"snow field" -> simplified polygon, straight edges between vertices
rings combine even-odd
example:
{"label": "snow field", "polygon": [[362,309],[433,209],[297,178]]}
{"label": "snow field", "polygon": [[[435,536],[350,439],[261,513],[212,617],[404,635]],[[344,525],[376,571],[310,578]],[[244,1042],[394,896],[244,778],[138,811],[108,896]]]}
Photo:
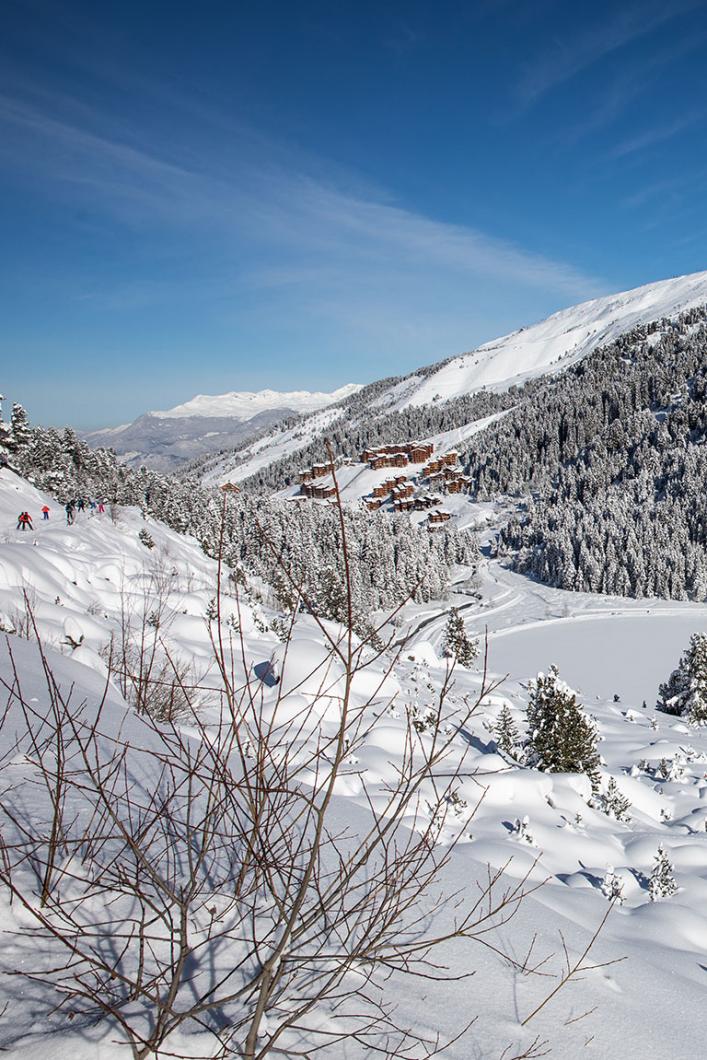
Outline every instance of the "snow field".
{"label": "snow field", "polygon": [[[443,876],[445,888],[474,889],[489,866],[506,866],[507,880],[548,880],[519,910],[517,921],[492,936],[498,946],[527,947],[534,934],[542,952],[558,952],[557,927],[561,927],[572,952],[581,952],[608,907],[600,885],[610,866],[623,882],[623,904],[614,908],[597,947],[598,960],[627,960],[587,973],[524,1031],[518,1025],[544,995],[546,982],[515,975],[494,953],[478,949],[478,977],[456,983],[454,973],[468,970],[468,951],[452,952],[450,976],[441,983],[390,983],[402,1012],[434,1032],[454,1029],[461,1013],[480,1014],[479,1028],[445,1053],[446,1060],[497,1056],[509,1041],[528,1043],[536,1032],[553,1037],[559,1056],[584,1058],[591,1038],[594,1056],[615,1056],[619,1037],[622,1059],[665,1056],[690,1060],[700,1052],[703,1032],[694,1013],[703,994],[707,948],[707,732],[653,711],[655,679],[666,679],[693,628],[704,628],[705,608],[647,603],[614,600],[545,589],[490,562],[482,573],[478,598],[457,594],[470,632],[489,627],[492,670],[511,677],[487,696],[455,741],[435,783],[426,784],[408,826],[418,829],[440,810],[440,798],[457,767],[456,802],[446,804],[440,849],[459,839]],[[195,666],[196,683],[203,684],[202,715],[208,724],[217,714],[207,686],[215,685],[206,612],[215,591],[215,566],[193,542],[128,509],[111,518],[85,515],[67,528],[54,501],[48,526],[37,520],[45,496],[4,470],[0,474],[0,607],[6,627],[23,615],[23,590],[27,592],[58,678],[90,706],[103,694],[105,663],[101,652],[120,625],[122,609],[162,580],[169,647]],[[337,785],[333,823],[364,829],[372,808],[382,813],[408,736],[407,713],[422,716],[439,693],[448,665],[440,655],[446,605],[405,611],[412,636],[390,676],[383,658],[356,674],[351,709],[366,729]],[[580,700],[596,719],[601,738],[603,791],[611,776],[631,803],[629,822],[616,821],[598,806],[583,776],[545,774],[519,767],[497,752],[493,729],[501,707],[507,703],[523,731],[527,678],[556,661],[564,678],[581,688]],[[287,653],[273,632],[258,628],[270,613],[226,597],[223,618],[237,618],[243,631],[243,657],[233,658],[237,684],[254,664],[270,659],[281,683],[259,688],[264,716],[289,738],[294,754],[305,754],[311,740],[332,738],[338,726],[343,673],[314,620],[302,615]],[[28,1002],[9,989],[10,1007],[0,1019],[2,1042],[11,1057],[101,1060],[124,1054],[99,1030],[82,1036],[55,1020],[59,1037],[30,1043],[42,1010],[41,996]],[[134,776],[150,785],[150,732],[111,687],[105,717],[106,733],[119,734],[131,748]],[[47,700],[33,644],[11,635],[7,642],[21,671],[25,694],[41,703]],[[646,884],[660,842],[673,862],[678,891],[671,899],[650,903]],[[457,669],[442,724],[454,725],[454,717],[480,694],[480,670]],[[15,515],[26,508],[35,516],[36,534],[15,532]],[[192,1034],[186,1043],[176,1036],[169,1046],[199,1055],[200,1043]],[[620,647],[620,670],[605,676],[611,645]],[[5,904],[1,915],[6,928],[21,926],[22,917]],[[22,725],[16,715],[2,737],[11,745]],[[656,772],[663,759],[677,764],[672,780]],[[39,800],[30,811],[38,825],[48,810]],[[9,680],[7,645],[1,646],[0,671]],[[145,527],[156,544],[148,551],[137,535]],[[324,623],[324,631],[336,641],[343,633],[334,623]],[[432,734],[418,733],[419,748],[430,747]],[[17,962],[22,954],[10,947],[3,960]],[[196,740],[199,733],[185,721],[184,733]],[[567,1025],[596,1004],[597,1013]]]}

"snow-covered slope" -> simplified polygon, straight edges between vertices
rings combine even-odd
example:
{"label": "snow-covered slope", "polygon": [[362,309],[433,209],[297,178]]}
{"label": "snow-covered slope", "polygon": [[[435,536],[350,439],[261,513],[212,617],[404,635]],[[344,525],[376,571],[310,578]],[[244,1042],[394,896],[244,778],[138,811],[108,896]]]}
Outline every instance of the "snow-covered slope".
{"label": "snow-covered slope", "polygon": [[[560,311],[543,321],[490,342],[460,356],[415,372],[389,386],[374,388],[374,395],[367,404],[357,399],[356,421],[414,407],[438,406],[451,399],[473,394],[481,389],[501,391],[534,377],[561,371],[641,323],[673,318],[691,307],[707,304],[707,271],[654,283],[625,292],[597,299]],[[247,478],[282,458],[292,456],[326,433],[336,421],[340,424],[350,419],[349,409],[336,406],[307,416],[291,430],[284,431],[276,426],[258,438],[256,443],[211,465],[205,479],[213,483]]]}
{"label": "snow-covered slope", "polygon": [[673,317],[687,309],[707,302],[707,271],[645,285],[623,293],[597,299],[560,311],[541,322],[480,346],[476,350],[453,359],[428,376],[400,403],[400,407],[442,401],[486,387],[500,389],[552,371],[560,370],[580,360],[601,345],[608,343],[640,323]]}
{"label": "snow-covered slope", "polygon": [[[30,636],[27,611],[29,606],[43,641],[102,674],[106,673],[104,656],[112,637],[121,637],[125,612],[142,610],[146,606],[163,614],[159,635],[194,670],[198,680],[203,681],[212,661],[205,613],[217,587],[217,564],[205,555],[195,539],[179,534],[154,519],[143,519],[138,509],[118,508],[101,513],[78,512],[73,526],[67,526],[63,508],[51,497],[5,468],[0,471],[0,629]],[[28,511],[34,521],[34,531],[15,529],[19,512]],[[50,509],[48,521],[42,520],[41,509],[46,504]],[[242,609],[247,628],[251,628],[247,609]],[[145,544],[139,534],[148,535]],[[225,606],[236,609],[231,600]]]}
{"label": "snow-covered slope", "polygon": [[[489,665],[496,675],[511,674],[502,687],[483,696],[479,709],[455,738],[438,779],[421,789],[419,806],[405,827],[421,830],[436,811],[450,771],[463,765],[438,842],[444,892],[466,899],[491,870],[504,867],[507,885],[547,882],[520,905],[512,920],[481,936],[487,948],[454,946],[445,952],[443,973],[402,983],[396,976],[382,984],[381,1000],[399,1005],[401,1019],[429,1036],[452,1034],[478,1013],[470,1034],[444,1050],[446,1060],[488,1057],[531,1055],[532,1041],[550,1039],[556,1056],[691,1060],[702,1054],[707,878],[707,731],[652,709],[657,682],[667,676],[691,630],[707,627],[707,607],[683,602],[628,601],[544,588],[490,561],[473,593],[461,584],[445,604],[406,605],[395,631],[409,639],[398,661],[375,655],[351,685],[352,712],[370,702],[365,731],[337,785],[329,819],[333,833],[355,837],[370,829],[370,812],[382,808],[410,741],[409,714],[422,722],[449,676],[441,651],[448,605],[457,605],[472,635],[489,630]],[[209,683],[210,638],[205,614],[215,585],[215,566],[193,542],[130,510],[79,517],[74,527],[65,526],[56,502],[5,469],[0,472],[0,605],[4,624],[20,626],[28,594],[56,681],[94,712],[103,695],[105,668],[99,650],[119,628],[124,608],[143,608],[160,592],[170,621],[160,619],[160,634],[174,654],[193,661],[197,685]],[[28,934],[32,912],[0,895],[0,926],[7,932],[1,956],[0,1047],[12,1060],[118,1060],[130,1052],[119,1027],[105,1019],[87,1024],[56,1004],[58,997],[38,979],[28,990],[17,969],[35,970],[38,955],[56,957],[53,941],[43,951]],[[580,689],[580,699],[595,716],[602,739],[602,792],[612,778],[631,804],[626,821],[608,815],[582,775],[541,773],[497,753],[494,728],[501,706],[507,703],[521,732],[526,726],[527,678],[554,660]],[[299,743],[331,740],[339,723],[343,679],[311,614],[299,614],[289,649],[245,609],[237,616],[245,637],[234,684],[241,686],[244,667],[272,658],[282,678],[279,686],[262,685],[264,715],[292,721]],[[17,742],[25,723],[14,694],[18,677],[25,699],[41,717],[49,705],[42,661],[32,640],[12,635],[0,638],[0,695],[4,838],[25,813],[35,835],[47,834],[51,808],[36,771],[37,750]],[[101,742],[120,734],[131,781],[158,778],[164,747],[111,687],[102,715]],[[579,958],[609,907],[603,884],[611,869],[622,892],[578,981],[552,998],[526,1028],[520,1024],[559,983],[566,944],[568,958]],[[678,889],[674,896],[651,902],[647,885],[659,843],[669,853]],[[450,718],[480,694],[480,666],[456,670],[449,700]],[[223,1054],[189,1027],[164,1044],[170,1055],[210,1058]],[[185,985],[191,1002],[193,985],[236,968],[236,939],[215,964],[194,959]],[[351,1041],[322,1049],[325,1060],[360,1060],[371,1052]],[[28,509],[37,521],[44,502],[51,506],[50,521],[25,534],[14,529],[17,512]],[[109,893],[100,907],[100,930],[109,942],[119,915]],[[541,975],[520,974],[497,951],[521,958],[530,948]],[[302,732],[302,711],[313,701],[320,711],[314,733]],[[79,786],[72,788],[68,819],[84,809]],[[213,696],[205,696],[202,719],[215,732]],[[155,548],[146,548],[137,534],[147,528]],[[432,747],[432,734],[421,729],[420,746]],[[200,739],[195,727],[185,727],[185,740]]]}
{"label": "snow-covered slope", "polygon": [[266,389],[256,392],[231,392],[220,395],[198,395],[186,402],[164,411],[152,411],[150,415],[164,419],[170,419],[197,416],[202,417],[226,417],[242,420],[247,420],[260,413],[277,409],[286,409],[300,413],[309,413],[345,398],[361,389],[361,384],[347,384],[330,393],[318,392],[311,392],[303,390],[282,392]]}

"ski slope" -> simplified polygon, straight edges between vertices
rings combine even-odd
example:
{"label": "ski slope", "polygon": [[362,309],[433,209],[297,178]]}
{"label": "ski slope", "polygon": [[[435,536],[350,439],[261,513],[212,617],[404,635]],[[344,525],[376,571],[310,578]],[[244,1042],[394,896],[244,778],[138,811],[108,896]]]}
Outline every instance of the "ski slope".
{"label": "ski slope", "polygon": [[500,390],[538,376],[563,369],[581,360],[598,347],[612,341],[638,324],[676,316],[687,309],[707,303],[707,271],[641,286],[629,291],[593,300],[558,312],[541,322],[485,344],[473,351],[451,360],[429,376],[400,402],[399,407],[423,405],[468,394],[485,387]]}

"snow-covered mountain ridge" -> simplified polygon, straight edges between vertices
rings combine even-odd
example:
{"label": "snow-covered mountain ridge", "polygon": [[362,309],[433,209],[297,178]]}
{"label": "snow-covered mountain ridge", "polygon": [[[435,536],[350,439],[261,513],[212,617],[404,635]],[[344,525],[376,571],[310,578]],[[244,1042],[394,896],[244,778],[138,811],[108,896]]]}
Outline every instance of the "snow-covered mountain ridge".
{"label": "snow-covered mountain ridge", "polygon": [[673,318],[685,310],[707,302],[707,271],[644,285],[632,290],[593,300],[560,311],[540,322],[492,341],[447,362],[431,373],[404,399],[401,405],[423,405],[438,400],[445,400],[486,387],[499,390],[552,371],[559,371],[577,362],[600,346],[612,341],[638,324],[665,318]]}
{"label": "snow-covered mountain ridge", "polygon": [[198,395],[186,402],[170,409],[147,412],[131,423],[86,433],[84,437],[92,447],[112,447],[128,465],[135,466],[146,465],[168,472],[186,461],[227,449],[237,447],[284,420],[313,413],[352,396],[361,388],[359,384],[347,384],[330,393],[302,391],[282,392],[268,389],[257,392],[231,392],[220,395]]}
{"label": "snow-covered mountain ridge", "polygon": [[198,395],[186,402],[164,411],[153,411],[148,414],[161,419],[174,419],[186,417],[227,417],[239,420],[247,420],[260,413],[280,409],[286,409],[299,413],[309,413],[346,398],[361,389],[361,384],[352,383],[343,386],[329,393],[300,390],[285,392],[266,389],[255,392],[235,391],[217,395]]}
{"label": "snow-covered mountain ridge", "polygon": [[[430,440],[436,435],[508,408],[498,400],[510,387],[565,370],[638,325],[666,319],[671,321],[684,311],[707,303],[707,271],[650,284],[561,310],[545,320],[492,341],[458,357],[415,371],[406,377],[372,384],[341,402],[309,416],[289,431],[276,427],[265,433],[252,445],[213,461],[204,470],[204,481],[216,484],[230,479],[239,481],[263,472],[275,463],[284,470],[278,485],[284,485],[291,469],[285,470],[282,461],[323,457],[322,439],[359,428],[368,429],[374,421],[380,426],[379,434],[393,433],[386,441],[398,440],[398,435]],[[473,398],[486,395],[497,403],[486,408],[474,408]],[[318,456],[312,454],[317,445],[321,451]]]}

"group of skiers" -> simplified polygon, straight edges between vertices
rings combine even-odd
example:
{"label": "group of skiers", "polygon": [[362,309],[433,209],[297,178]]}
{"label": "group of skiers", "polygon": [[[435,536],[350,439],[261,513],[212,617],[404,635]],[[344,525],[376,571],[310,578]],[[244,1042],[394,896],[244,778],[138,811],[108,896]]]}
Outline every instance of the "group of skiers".
{"label": "group of skiers", "polygon": [[[24,511],[19,514],[18,518],[17,529],[24,531],[28,529],[32,531],[34,530],[32,523],[32,519],[29,513]],[[44,518],[48,518],[47,514]]]}
{"label": "group of skiers", "polygon": [[[67,525],[71,525],[75,522],[76,511],[83,512],[88,509],[92,515],[95,511],[99,514],[105,513],[105,500],[98,501],[81,497],[74,500],[68,501],[64,507],[66,514]],[[18,515],[17,529],[23,531],[34,530],[31,516],[26,510]],[[49,520],[51,509],[46,504],[41,508],[43,521]]]}
{"label": "group of skiers", "polygon": [[74,523],[76,512],[83,512],[88,508],[91,515],[96,511],[100,514],[105,513],[105,501],[101,500],[97,501],[80,497],[78,499],[68,501],[65,508],[68,526]]}

